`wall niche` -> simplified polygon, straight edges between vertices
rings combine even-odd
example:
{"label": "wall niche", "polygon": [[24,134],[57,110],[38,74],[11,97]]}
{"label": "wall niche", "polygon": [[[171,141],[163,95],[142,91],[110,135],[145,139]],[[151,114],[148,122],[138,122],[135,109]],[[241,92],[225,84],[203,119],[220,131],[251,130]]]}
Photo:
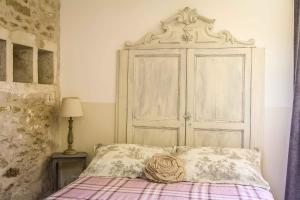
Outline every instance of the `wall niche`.
{"label": "wall niche", "polygon": [[41,84],[53,84],[54,80],[54,65],[53,61],[54,57],[53,52],[45,50],[39,49],[38,52],[38,83]]}
{"label": "wall niche", "polygon": [[0,39],[0,81],[6,81],[6,41]]}
{"label": "wall niche", "polygon": [[31,47],[26,46],[18,44],[13,44],[13,81],[15,82],[28,83],[32,83],[33,81],[33,48]]}

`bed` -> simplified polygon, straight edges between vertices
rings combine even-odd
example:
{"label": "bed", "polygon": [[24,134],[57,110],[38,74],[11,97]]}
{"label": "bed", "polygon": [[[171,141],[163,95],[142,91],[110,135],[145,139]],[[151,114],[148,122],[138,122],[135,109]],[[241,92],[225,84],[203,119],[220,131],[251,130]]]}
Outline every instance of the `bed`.
{"label": "bed", "polygon": [[116,114],[116,144],[100,147],[89,166],[81,175],[79,179],[47,198],[59,200],[66,199],[130,199],[171,199],[228,199],[253,200],[258,199],[273,200],[269,185],[261,174],[261,152],[257,149],[262,149],[263,123],[264,50],[255,47],[254,40],[240,41],[228,31],[213,32],[213,20],[199,15],[194,9],[185,8],[161,23],[161,31],[148,33],[135,43],[127,42],[124,49],[120,51],[120,57],[118,69],[118,80]]}
{"label": "bed", "polygon": [[[269,185],[263,178],[260,171],[260,152],[255,150],[231,148],[209,147],[202,147],[196,148],[183,146],[173,147],[161,147],[132,144],[117,144],[99,147],[97,154],[88,167],[81,175],[79,179],[62,189],[48,197],[47,200],[53,200],[76,199],[80,200],[87,199],[101,200],[112,199],[128,199],[132,200],[137,199],[150,199],[154,200],[169,199],[200,199],[204,200],[213,199],[225,199],[254,200],[256,199],[273,200]],[[150,179],[145,175],[145,168],[148,161],[156,155],[171,155],[183,161],[184,165],[184,175],[181,179],[174,182],[163,182]],[[167,168],[167,176],[175,174],[180,170],[175,164],[167,166],[163,164],[163,168]],[[156,173],[162,173],[158,167]],[[161,160],[154,165],[161,165]]]}

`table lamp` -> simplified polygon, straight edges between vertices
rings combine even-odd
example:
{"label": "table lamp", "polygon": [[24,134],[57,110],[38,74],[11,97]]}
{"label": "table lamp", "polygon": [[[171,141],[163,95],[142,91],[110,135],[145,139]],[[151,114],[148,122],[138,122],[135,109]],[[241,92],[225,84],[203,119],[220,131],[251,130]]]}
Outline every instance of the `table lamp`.
{"label": "table lamp", "polygon": [[68,135],[68,147],[64,152],[64,154],[68,154],[68,155],[77,153],[73,148],[72,146],[73,142],[73,129],[72,131],[73,125],[73,119],[71,119],[75,117],[79,117],[83,116],[82,107],[80,101],[81,100],[77,97],[66,97],[62,99],[61,110],[60,112],[62,117],[67,117],[69,118]]}

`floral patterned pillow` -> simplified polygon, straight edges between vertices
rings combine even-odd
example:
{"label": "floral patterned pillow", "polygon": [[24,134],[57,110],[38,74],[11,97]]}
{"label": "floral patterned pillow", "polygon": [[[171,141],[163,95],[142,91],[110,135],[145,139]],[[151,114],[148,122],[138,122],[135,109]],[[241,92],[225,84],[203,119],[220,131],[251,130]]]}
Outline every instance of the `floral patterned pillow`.
{"label": "floral patterned pillow", "polygon": [[269,185],[262,176],[260,168],[260,162],[261,156],[260,152],[256,150],[246,149],[229,148],[211,147],[204,147],[194,148],[182,146],[177,147],[177,157],[184,161],[185,168],[186,172],[185,181],[198,182],[221,183],[229,183],[236,184],[249,185],[270,189]]}
{"label": "floral patterned pillow", "polygon": [[102,146],[97,149],[96,155],[93,159],[90,164],[87,168],[79,177],[90,176],[101,176],[124,177],[134,178],[139,177],[143,177],[143,170],[145,166],[146,160],[150,158],[155,154],[171,154],[174,148],[167,148],[150,146],[146,146],[134,144],[116,144],[112,145]]}

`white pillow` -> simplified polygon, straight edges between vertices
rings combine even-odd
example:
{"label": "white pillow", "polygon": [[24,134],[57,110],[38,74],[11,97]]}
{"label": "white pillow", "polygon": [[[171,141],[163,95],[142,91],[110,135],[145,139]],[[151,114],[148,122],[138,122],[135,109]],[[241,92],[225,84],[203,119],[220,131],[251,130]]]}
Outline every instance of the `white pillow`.
{"label": "white pillow", "polygon": [[93,159],[90,164],[87,168],[79,177],[90,176],[100,176],[123,177],[135,178],[138,177],[143,177],[143,170],[145,166],[146,160],[150,158],[155,154],[169,154],[173,151],[175,151],[174,148],[167,148],[150,146],[146,146],[134,144],[116,144],[112,145],[102,146],[97,149],[96,155]]}
{"label": "white pillow", "polygon": [[182,146],[177,148],[177,157],[181,159],[184,163],[185,170],[185,181],[198,182],[221,183],[227,183],[236,184],[249,185],[270,189],[269,185],[262,176],[260,163],[261,155],[258,150],[230,148],[208,147],[193,148],[189,147]]}

